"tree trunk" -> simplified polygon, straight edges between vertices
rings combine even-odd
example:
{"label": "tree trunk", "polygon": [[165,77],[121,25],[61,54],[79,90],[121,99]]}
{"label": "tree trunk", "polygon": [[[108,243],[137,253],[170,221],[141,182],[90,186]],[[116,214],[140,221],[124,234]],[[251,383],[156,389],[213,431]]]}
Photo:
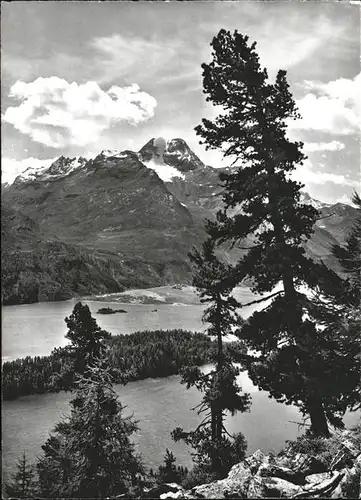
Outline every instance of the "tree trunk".
{"label": "tree trunk", "polygon": [[328,427],[327,421],[322,403],[319,399],[308,400],[307,407],[311,421],[311,428],[314,435],[320,437],[330,437],[330,433]]}
{"label": "tree trunk", "polygon": [[283,276],[283,280],[284,290],[285,296],[289,298],[294,297],[295,293],[295,289],[294,284],[293,277],[289,275],[284,274]]}
{"label": "tree trunk", "polygon": [[212,471],[218,474],[221,466],[220,462],[220,458],[218,452],[217,447],[219,432],[219,414],[212,404],[211,409],[211,424],[212,442],[211,467]]}
{"label": "tree trunk", "polygon": [[[219,407],[219,401],[215,401],[211,403],[211,422],[212,442],[213,446],[212,457],[212,470],[218,474],[221,468],[221,463],[218,451],[218,445],[220,444],[222,436],[222,429],[223,419],[222,408]],[[223,347],[221,326],[219,321],[215,321],[215,327],[217,334],[217,361],[216,372],[215,376],[218,377],[223,367]]]}
{"label": "tree trunk", "polygon": [[[217,369],[218,375],[222,370],[224,362],[223,353],[223,344],[221,326],[219,322],[216,326],[217,330],[218,350],[218,356]],[[216,440],[220,443],[222,436],[223,425],[223,421],[222,408],[219,407],[219,404],[217,404],[216,417],[215,415],[216,421]]]}

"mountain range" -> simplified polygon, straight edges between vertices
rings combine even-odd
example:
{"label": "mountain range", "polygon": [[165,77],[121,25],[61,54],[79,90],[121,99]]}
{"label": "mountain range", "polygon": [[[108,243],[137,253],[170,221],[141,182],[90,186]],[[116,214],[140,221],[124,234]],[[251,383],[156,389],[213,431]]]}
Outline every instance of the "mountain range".
{"label": "mountain range", "polygon": [[[66,299],[73,296],[117,292],[130,288],[141,288],[179,283],[190,283],[191,269],[187,254],[193,245],[199,246],[204,238],[204,222],[206,218],[213,219],[222,205],[222,189],[218,177],[221,170],[204,164],[181,138],[166,141],[162,138],[153,138],[138,151],[104,150],[93,159],[60,157],[49,167],[35,169],[31,166],[10,185],[2,185],[2,304],[14,304]],[[314,234],[307,245],[307,254],[315,259],[321,259],[328,265],[338,270],[330,250],[332,243],[343,243],[346,232],[356,218],[356,208],[340,203],[331,205],[312,199],[307,193],[303,193],[304,202],[313,204],[320,212]],[[241,250],[221,249],[224,258],[232,262],[240,256]]]}

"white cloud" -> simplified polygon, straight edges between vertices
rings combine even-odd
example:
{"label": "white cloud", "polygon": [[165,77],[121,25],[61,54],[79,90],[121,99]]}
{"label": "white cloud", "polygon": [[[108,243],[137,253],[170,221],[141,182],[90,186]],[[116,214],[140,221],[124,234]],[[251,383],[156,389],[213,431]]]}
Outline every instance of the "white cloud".
{"label": "white cloud", "polygon": [[21,160],[17,160],[12,158],[6,157],[2,157],[1,164],[1,182],[11,184],[14,182],[15,178],[24,172],[25,170],[30,169],[35,172],[36,171],[38,172],[49,167],[57,159],[55,158],[42,160],[37,158],[29,157]]}
{"label": "white cloud", "polygon": [[169,70],[169,67],[174,68],[174,61],[177,61],[177,73],[181,74],[188,65],[192,69],[194,65],[193,59],[194,53],[191,46],[176,38],[172,39],[165,39],[161,40],[156,37],[152,39],[147,39],[137,36],[130,36],[115,34],[110,36],[96,37],[88,45],[97,52],[96,69],[96,80],[100,82],[109,82],[119,78],[121,76],[126,79],[131,78],[135,78],[139,81],[149,81],[149,77],[157,81],[158,73]]}
{"label": "white cloud", "polygon": [[29,83],[18,81],[10,88],[10,96],[21,101],[18,106],[8,107],[3,116],[3,120],[11,124],[22,133],[28,135],[35,141],[54,148],[61,148],[71,145],[83,146],[96,142],[104,131],[119,122],[125,122],[136,125],[154,116],[154,111],[157,104],[156,99],[146,92],[142,92],[136,83],[125,87],[113,86],[106,91],[102,90],[96,82],[89,81],[84,84],[70,83],[63,79],[53,76],[48,78],[38,78],[34,81]]}
{"label": "white cloud", "polygon": [[[275,1],[265,9],[263,2],[226,2],[226,6],[220,5],[219,19],[215,14],[212,20],[201,21],[197,27],[199,31],[206,33],[209,42],[221,27],[231,30],[236,29],[249,35],[252,42],[257,41],[257,51],[260,55],[261,65],[265,65],[272,79],[279,68],[288,69],[296,66],[309,58],[316,59],[323,47],[330,39],[334,40],[344,35],[347,29],[342,23],[321,14],[310,16],[308,10],[291,6],[279,7]],[[229,8],[231,12],[227,15],[223,16],[222,11],[226,13]]]}
{"label": "white cloud", "polygon": [[327,143],[323,142],[317,143],[305,143],[303,148],[305,152],[327,151],[339,151],[345,149],[345,145],[341,142],[337,141],[332,141]]}
{"label": "white cloud", "polygon": [[340,203],[352,206],[355,206],[353,202],[352,201],[352,193],[348,194],[350,195],[345,194],[337,199],[335,202],[336,203]]}
{"label": "white cloud", "polygon": [[361,73],[351,80],[343,78],[325,83],[319,82],[305,81],[302,86],[309,91],[305,96],[296,102],[302,117],[300,120],[292,121],[289,123],[291,129],[306,129],[335,134],[345,135],[359,132],[361,124],[361,101],[360,97],[361,79]]}
{"label": "white cloud", "polygon": [[[270,71],[277,71],[281,68],[286,69],[293,67],[311,56],[315,53],[329,36],[332,36],[332,30],[337,28],[329,23],[322,24],[321,26],[314,25],[311,30],[307,34],[296,27],[293,22],[294,29],[290,29],[290,26],[279,26],[279,20],[273,19],[269,22],[267,36],[261,33],[259,44],[262,63],[264,63]],[[274,37],[270,33],[277,31],[278,35]],[[260,30],[263,32],[263,23]]]}
{"label": "white cloud", "polygon": [[359,182],[355,180],[351,179],[344,175],[323,171],[317,170],[314,166],[313,168],[309,161],[305,161],[303,165],[298,167],[294,173],[292,174],[292,178],[297,181],[301,182],[307,186],[309,184],[315,184],[322,185],[326,183],[330,183],[343,186],[348,187],[358,188]]}

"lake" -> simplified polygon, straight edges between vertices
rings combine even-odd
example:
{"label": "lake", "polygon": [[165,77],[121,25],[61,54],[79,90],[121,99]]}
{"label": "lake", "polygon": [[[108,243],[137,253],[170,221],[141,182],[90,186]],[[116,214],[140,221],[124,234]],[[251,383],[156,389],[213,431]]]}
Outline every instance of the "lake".
{"label": "lake", "polygon": [[[100,296],[98,300],[83,299],[82,303],[88,304],[92,314],[96,319],[99,325],[114,335],[133,333],[137,331],[148,330],[181,328],[185,330],[198,331],[206,330],[201,320],[204,307],[200,302],[193,288],[189,286],[183,287],[181,291],[168,286],[144,290],[133,290],[118,294]],[[66,345],[65,336],[67,329],[64,319],[70,315],[77,300],[72,299],[66,301],[29,304],[2,307],[2,360],[6,361],[27,356],[40,356],[49,355],[54,347]],[[234,295],[240,301],[247,303],[253,300],[256,296],[247,288],[237,287]],[[99,307],[109,307],[116,308],[120,305],[126,310],[126,314],[119,313],[110,315],[97,314]],[[259,303],[242,309],[242,315],[247,318],[256,308],[260,308]]]}
{"label": "lake", "polygon": [[[134,438],[138,450],[142,453],[146,465],[155,468],[162,462],[167,447],[173,451],[180,465],[191,466],[191,458],[187,447],[181,443],[174,443],[169,434],[177,425],[190,430],[199,422],[196,413],[189,410],[200,401],[200,396],[195,389],[188,390],[180,384],[178,375],[163,379],[149,379],[129,383],[125,386],[117,385],[116,390],[122,404],[127,406],[127,412],[132,413],[139,422],[140,430]],[[126,334],[141,330],[182,328],[199,332],[206,327],[200,322],[203,308],[190,286],[176,291],[169,286],[160,288],[101,297],[97,300],[81,300],[88,304],[99,325],[113,334]],[[4,401],[2,412],[3,448],[3,473],[5,480],[13,470],[16,459],[25,450],[31,460],[35,459],[53,427],[68,410],[69,393],[24,396],[14,401]],[[63,319],[71,314],[75,300],[15,306],[3,306],[2,311],[2,349],[3,361],[29,355],[48,355],[54,347],[65,344],[66,325]],[[239,380],[243,390],[252,393],[252,412],[228,418],[228,432],[243,432],[247,438],[249,454],[260,448],[267,452],[280,450],[286,439],[295,439],[300,433],[297,425],[289,421],[302,421],[297,408],[277,403],[255,388],[244,372]],[[125,314],[101,315],[96,312],[101,307],[120,305],[129,312]],[[237,289],[235,296],[246,303],[252,300],[253,294],[247,289]],[[258,306],[253,305],[241,311],[245,318]],[[354,413],[344,420],[347,425],[357,421]]]}
{"label": "lake", "polygon": [[[132,382],[125,386],[117,385],[116,391],[123,405],[127,405],[126,414],[132,413],[139,422],[140,431],[134,436],[134,440],[148,467],[157,467],[162,461],[167,447],[173,451],[179,464],[190,466],[192,461],[187,448],[183,443],[173,443],[170,433],[175,427],[180,426],[186,429],[194,428],[198,422],[198,415],[191,409],[201,400],[198,392],[193,389],[188,390],[180,384],[178,375],[162,379],[148,379],[141,381]],[[61,416],[69,412],[68,402],[71,398],[71,394],[62,392],[57,394],[50,394],[22,397],[14,401],[6,401],[3,405],[3,471],[5,479],[11,473],[17,457],[25,450],[32,461],[41,451],[41,446],[47,438],[55,423],[59,421]],[[298,434],[297,426],[288,420],[299,420],[297,409],[279,404],[267,398],[267,394],[256,391],[252,386],[247,377],[243,376],[245,382],[242,388],[252,391],[253,401],[251,413],[244,414],[229,418],[228,427],[229,432],[243,432],[247,438],[250,453],[259,448],[268,451],[278,451],[286,439],[294,439]]]}

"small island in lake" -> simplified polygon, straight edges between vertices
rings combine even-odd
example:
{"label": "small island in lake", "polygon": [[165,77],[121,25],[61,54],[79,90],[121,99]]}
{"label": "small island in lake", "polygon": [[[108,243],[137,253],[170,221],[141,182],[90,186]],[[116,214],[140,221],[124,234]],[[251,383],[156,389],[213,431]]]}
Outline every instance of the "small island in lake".
{"label": "small island in lake", "polygon": [[123,309],[113,309],[109,307],[102,307],[104,308],[100,308],[97,312],[99,314],[108,314],[123,313],[127,313],[127,311]]}

